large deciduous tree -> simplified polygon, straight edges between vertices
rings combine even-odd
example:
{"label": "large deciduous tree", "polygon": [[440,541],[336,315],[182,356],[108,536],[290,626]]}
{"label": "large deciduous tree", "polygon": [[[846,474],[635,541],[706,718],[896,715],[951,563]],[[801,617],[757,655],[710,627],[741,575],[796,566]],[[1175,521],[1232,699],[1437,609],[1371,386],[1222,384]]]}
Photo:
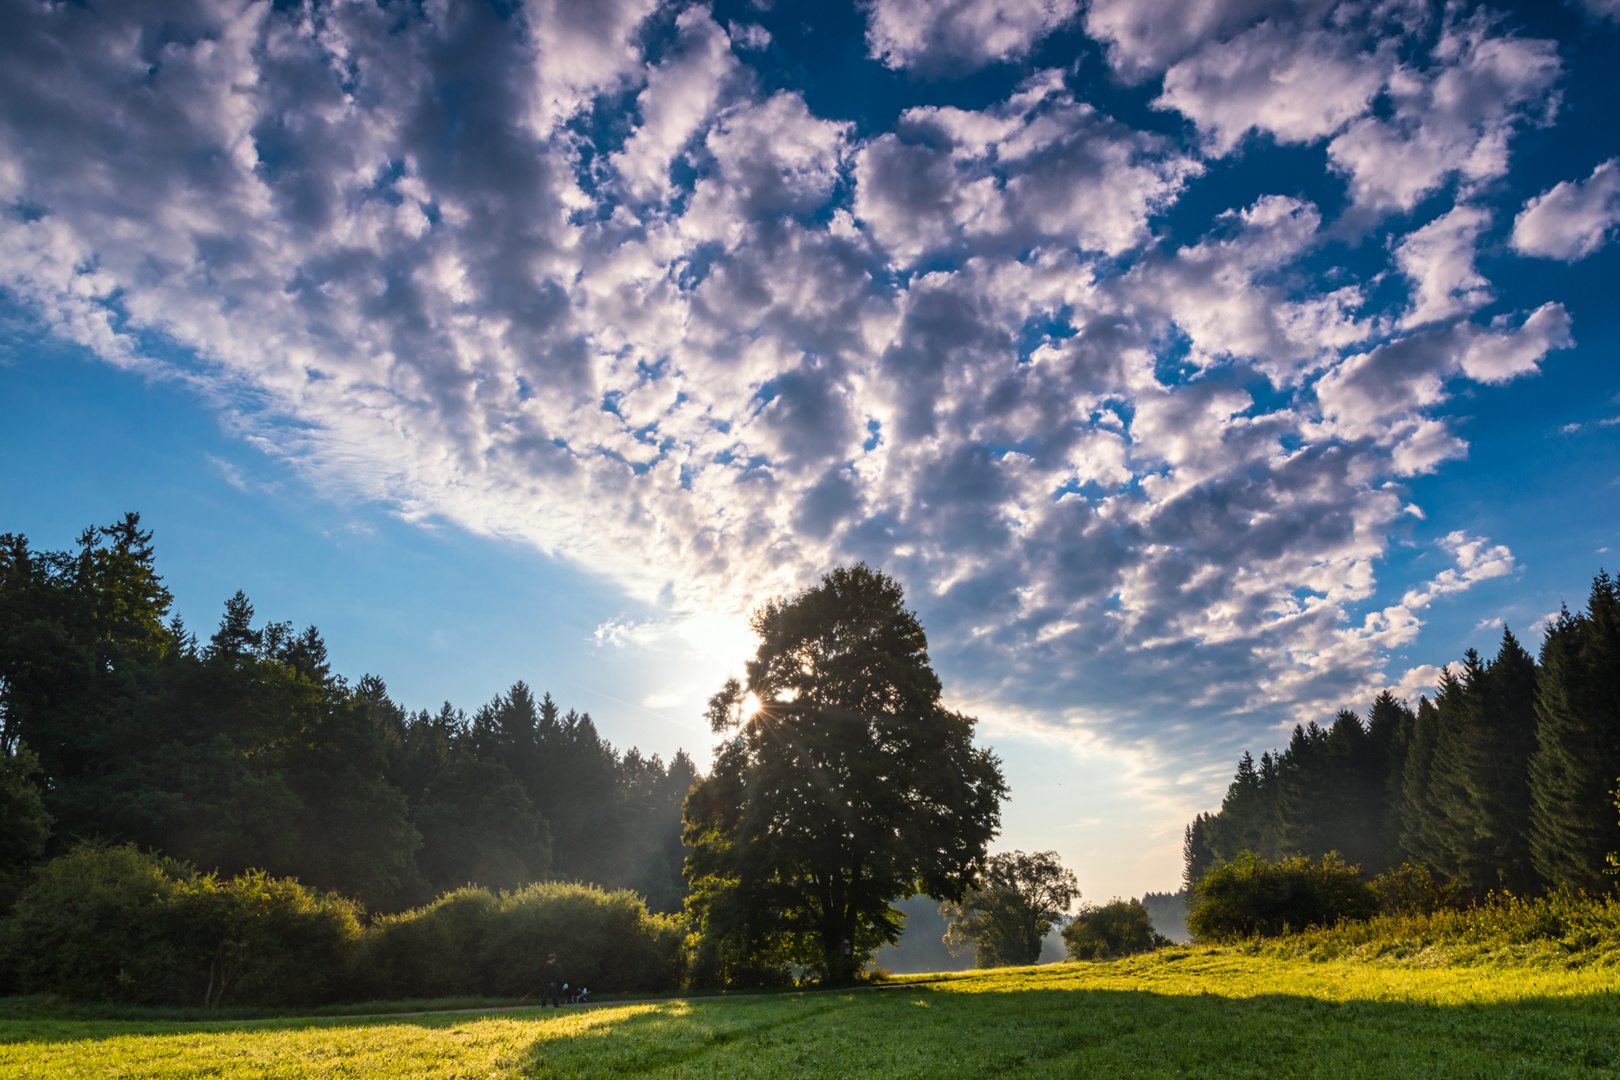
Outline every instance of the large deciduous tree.
{"label": "large deciduous tree", "polygon": [[976,720],[945,708],[922,628],[895,580],[863,564],[831,571],[817,586],[788,599],[774,599],[756,610],[750,623],[760,640],[743,684],[733,679],[709,702],[711,726],[728,737],[718,749],[712,775],[695,787],[684,806],[694,912],[706,934],[732,934],[749,954],[778,956],[813,969],[833,983],[851,982],[877,946],[898,941],[903,918],[890,904],[918,892],[939,900],[960,900],[983,865],[987,844],[999,829],[999,808],[1007,789],[995,755],[971,743]]}
{"label": "large deciduous tree", "polygon": [[1063,920],[1080,894],[1075,874],[1063,866],[1057,851],[1035,852],[1014,851],[991,856],[981,881],[968,891],[961,903],[944,902],[940,908],[948,926],[945,940],[958,955],[970,944],[975,948],[975,964],[981,968],[1038,963],[1046,935]]}

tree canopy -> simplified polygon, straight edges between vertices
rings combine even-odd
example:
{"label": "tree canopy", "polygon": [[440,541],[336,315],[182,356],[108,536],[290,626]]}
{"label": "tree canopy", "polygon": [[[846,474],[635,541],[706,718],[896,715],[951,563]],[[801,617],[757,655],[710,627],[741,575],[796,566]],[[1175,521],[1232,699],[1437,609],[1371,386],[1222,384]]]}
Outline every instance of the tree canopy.
{"label": "tree canopy", "polygon": [[1320,859],[1334,852],[1369,875],[1406,863],[1429,872],[1441,886],[1475,898],[1496,890],[1522,895],[1548,888],[1609,890],[1605,856],[1620,844],[1611,806],[1620,769],[1620,585],[1607,573],[1596,575],[1584,612],[1563,611],[1547,628],[1537,659],[1505,627],[1495,656],[1488,659],[1471,650],[1441,673],[1435,698],[1421,697],[1414,708],[1382,692],[1364,718],[1343,710],[1328,728],[1312,723],[1297,727],[1282,753],[1244,754],[1219,811],[1197,816],[1185,832],[1186,884],[1191,889],[1216,867],[1234,862],[1248,852],[1272,861],[1298,856]]}
{"label": "tree canopy", "polygon": [[861,564],[834,569],[814,589],[764,603],[750,619],[760,644],[746,666],[746,684],[731,679],[710,701],[710,725],[728,738],[718,746],[713,771],[687,798],[685,815],[693,912],[706,934],[739,937],[753,953],[782,956],[839,983],[851,981],[877,946],[898,940],[903,920],[891,902],[920,892],[939,900],[960,900],[983,865],[988,844],[998,830],[1006,786],[996,756],[972,744],[975,719],[945,708],[921,623],[904,606],[901,585],[879,571]]}
{"label": "tree canopy", "polygon": [[1063,866],[1056,851],[1034,852],[1012,851],[991,856],[981,880],[970,888],[960,903],[946,902],[940,906],[947,923],[946,941],[957,955],[971,945],[975,951],[975,963],[979,968],[1038,963],[1046,935],[1063,920],[1080,894],[1075,873]]}
{"label": "tree canopy", "polygon": [[399,910],[470,882],[508,890],[553,875],[640,890],[656,911],[678,911],[684,898],[680,812],[697,770],[683,752],[669,762],[610,746],[587,714],[568,711],[519,682],[469,715],[451,706],[411,713],[393,701],[382,678],[368,675],[353,684],[333,671],[319,630],[260,618],[243,592],[227,598],[217,630],[203,642],[170,615],[171,596],[159,577],[151,535],[131,513],[111,526],[84,530],[74,551],[37,551],[23,535],[0,535],[0,914],[9,906],[25,866],[82,838],[131,843],[229,876],[254,868],[361,899],[373,910]]}

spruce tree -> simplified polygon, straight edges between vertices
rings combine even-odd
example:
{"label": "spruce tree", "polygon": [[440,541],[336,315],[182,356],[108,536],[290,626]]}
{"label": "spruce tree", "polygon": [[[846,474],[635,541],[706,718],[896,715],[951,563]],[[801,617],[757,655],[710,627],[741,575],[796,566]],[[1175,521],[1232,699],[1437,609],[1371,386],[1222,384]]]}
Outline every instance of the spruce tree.
{"label": "spruce tree", "polygon": [[1368,730],[1372,761],[1368,777],[1369,788],[1376,788],[1379,857],[1366,869],[1377,874],[1401,862],[1400,841],[1402,810],[1401,784],[1412,738],[1415,713],[1386,689],[1377,696],[1368,712]]}
{"label": "spruce tree", "polygon": [[1400,851],[1406,860],[1421,865],[1433,865],[1432,849],[1428,839],[1431,810],[1429,787],[1439,729],[1439,718],[1435,705],[1423,695],[1414,716],[1400,783],[1400,824],[1399,841]]}
{"label": "spruce tree", "polygon": [[1438,719],[1434,754],[1429,779],[1429,813],[1424,822],[1427,863],[1442,879],[1476,891],[1489,887],[1492,876],[1479,847],[1484,822],[1479,801],[1478,781],[1482,773],[1487,735],[1483,715],[1487,691],[1485,667],[1476,650],[1466,651],[1460,672],[1448,668],[1442,676],[1434,706]]}
{"label": "spruce tree", "polygon": [[1620,587],[1607,573],[1600,573],[1593,583],[1586,613],[1574,614],[1565,609],[1543,639],[1536,702],[1538,748],[1531,762],[1532,856],[1536,869],[1550,884],[1596,890],[1611,889],[1613,881],[1603,874],[1607,854],[1620,846],[1620,831],[1612,811],[1612,795],[1620,769]]}
{"label": "spruce tree", "polygon": [[1189,897],[1193,896],[1193,889],[1216,864],[1216,859],[1209,845],[1208,830],[1214,815],[1199,812],[1184,830],[1183,847],[1184,870],[1183,879],[1183,892]]}
{"label": "spruce tree", "polygon": [[1325,746],[1327,757],[1326,782],[1319,805],[1321,828],[1319,850],[1309,853],[1315,858],[1336,850],[1348,863],[1367,869],[1379,861],[1381,853],[1379,824],[1382,814],[1382,793],[1372,774],[1378,764],[1376,748],[1356,712],[1341,709],[1327,735]]}
{"label": "spruce tree", "polygon": [[1296,725],[1288,746],[1278,763],[1278,847],[1280,856],[1300,854],[1319,858],[1328,848],[1333,813],[1331,789],[1333,765],[1328,732],[1312,721],[1303,726]]}
{"label": "spruce tree", "polygon": [[1540,883],[1531,854],[1531,792],[1529,766],[1537,746],[1535,704],[1537,673],[1534,660],[1505,626],[1499,652],[1488,666],[1482,712],[1484,739],[1476,764],[1480,771],[1474,780],[1479,808],[1480,854],[1495,873],[1481,883],[1520,894],[1534,892]]}
{"label": "spruce tree", "polygon": [[1245,851],[1259,852],[1270,840],[1272,811],[1251,754],[1246,751],[1239,760],[1237,771],[1218,812],[1207,820],[1206,843],[1215,861],[1223,863],[1232,860]]}

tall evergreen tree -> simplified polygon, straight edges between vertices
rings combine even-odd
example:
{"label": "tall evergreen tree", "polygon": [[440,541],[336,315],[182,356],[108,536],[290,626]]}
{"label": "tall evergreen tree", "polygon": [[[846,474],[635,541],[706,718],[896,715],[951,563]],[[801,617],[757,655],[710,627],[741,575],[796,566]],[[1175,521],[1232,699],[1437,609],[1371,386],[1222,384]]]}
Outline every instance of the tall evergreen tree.
{"label": "tall evergreen tree", "polygon": [[1476,785],[1480,835],[1478,849],[1486,868],[1481,884],[1519,894],[1533,893],[1541,884],[1531,853],[1532,817],[1530,763],[1538,747],[1536,709],[1537,664],[1505,625],[1501,646],[1487,669],[1487,693],[1482,704],[1483,746],[1475,760],[1478,771]]}
{"label": "tall evergreen tree", "polygon": [[1303,726],[1296,725],[1287,747],[1278,763],[1278,848],[1281,855],[1319,855],[1327,850],[1334,832],[1332,825],[1336,809],[1333,804],[1334,758],[1327,731],[1313,721]]}
{"label": "tall evergreen tree", "polygon": [[1426,863],[1444,880],[1478,892],[1488,887],[1489,869],[1479,848],[1483,820],[1479,805],[1478,778],[1483,770],[1485,730],[1484,700],[1488,693],[1485,666],[1474,649],[1468,650],[1458,672],[1448,667],[1440,680],[1435,701],[1437,720],[1436,739],[1428,786],[1429,812],[1423,824]]}
{"label": "tall evergreen tree", "polygon": [[1224,863],[1235,858],[1244,851],[1269,852],[1275,844],[1276,822],[1275,789],[1268,790],[1250,753],[1245,752],[1239,760],[1237,771],[1217,814],[1206,819],[1204,842],[1215,861]]}
{"label": "tall evergreen tree", "polygon": [[1434,865],[1430,822],[1431,814],[1430,785],[1440,724],[1438,713],[1433,703],[1423,695],[1415,712],[1400,784],[1400,850],[1407,861],[1426,866]]}
{"label": "tall evergreen tree", "polygon": [[1370,777],[1369,782],[1382,785],[1381,812],[1378,822],[1381,857],[1369,869],[1379,873],[1402,862],[1400,840],[1403,818],[1402,782],[1411,748],[1416,714],[1386,689],[1377,696],[1368,714],[1368,730],[1375,757],[1382,763],[1381,774]]}
{"label": "tall evergreen tree", "polygon": [[1184,872],[1183,877],[1183,891],[1189,896],[1193,896],[1193,889],[1218,862],[1216,856],[1209,843],[1209,826],[1215,815],[1199,812],[1184,830],[1183,847]]}
{"label": "tall evergreen tree", "polygon": [[1595,890],[1613,887],[1603,872],[1607,854],[1620,847],[1620,831],[1612,811],[1612,795],[1620,769],[1620,586],[1605,572],[1593,581],[1587,611],[1576,615],[1564,610],[1543,639],[1537,693],[1538,747],[1531,761],[1532,857],[1536,870],[1551,884]]}

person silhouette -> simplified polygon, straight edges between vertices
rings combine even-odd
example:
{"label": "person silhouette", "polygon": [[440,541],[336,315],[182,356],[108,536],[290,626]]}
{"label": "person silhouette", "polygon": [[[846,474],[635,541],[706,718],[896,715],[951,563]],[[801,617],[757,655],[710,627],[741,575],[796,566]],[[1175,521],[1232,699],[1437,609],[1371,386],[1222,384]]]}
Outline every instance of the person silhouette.
{"label": "person silhouette", "polygon": [[545,1006],[548,996],[554,1007],[560,1007],[556,967],[556,953],[548,955],[543,971],[542,981],[544,986],[541,1007]]}

